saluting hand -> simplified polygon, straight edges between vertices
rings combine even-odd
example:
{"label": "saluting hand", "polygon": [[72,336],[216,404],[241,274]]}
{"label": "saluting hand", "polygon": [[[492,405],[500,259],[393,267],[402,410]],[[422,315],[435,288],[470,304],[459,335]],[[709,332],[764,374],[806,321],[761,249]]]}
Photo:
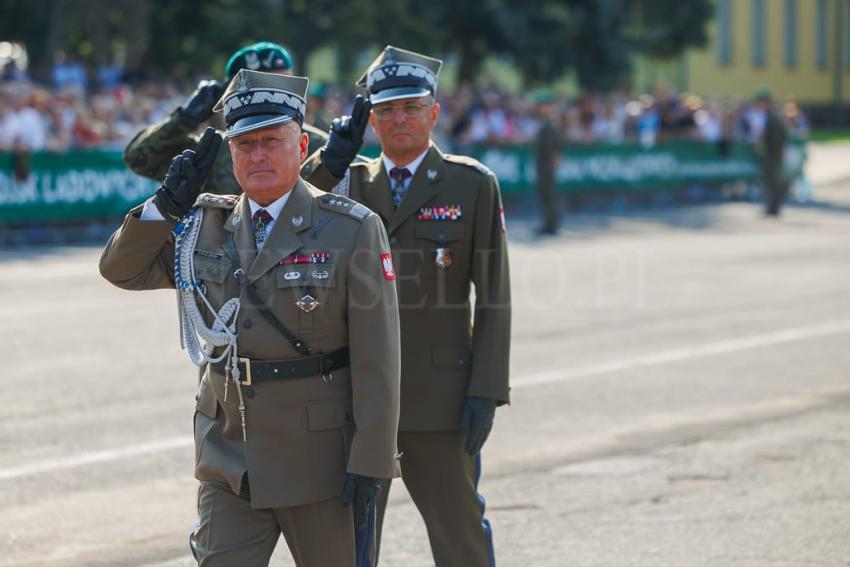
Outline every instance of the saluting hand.
{"label": "saluting hand", "polygon": [[471,396],[466,398],[462,414],[460,431],[468,431],[465,448],[466,452],[471,455],[479,453],[489,435],[493,424],[497,402],[491,399]]}
{"label": "saluting hand", "polygon": [[190,96],[180,114],[183,119],[195,128],[212,116],[214,106],[224,93],[225,87],[221,82],[214,80],[201,80],[195,90]]}
{"label": "saluting hand", "polygon": [[343,177],[348,167],[357,155],[363,143],[365,130],[368,123],[368,118],[372,104],[360,94],[355,99],[351,115],[335,118],[332,122],[329,134],[329,138],[321,152],[321,160],[330,173],[339,178]]}
{"label": "saluting hand", "polygon": [[155,194],[153,202],[164,218],[176,224],[193,206],[210,171],[217,155],[222,142],[220,134],[213,128],[207,128],[199,142],[196,150],[185,150],[173,159],[162,184]]}

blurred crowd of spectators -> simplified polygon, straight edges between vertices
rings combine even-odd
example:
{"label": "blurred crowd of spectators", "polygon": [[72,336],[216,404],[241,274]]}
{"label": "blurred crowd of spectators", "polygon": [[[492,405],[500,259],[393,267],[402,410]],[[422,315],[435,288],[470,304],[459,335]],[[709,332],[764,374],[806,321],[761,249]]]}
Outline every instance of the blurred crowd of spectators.
{"label": "blurred crowd of spectators", "polygon": [[[648,146],[668,139],[692,139],[716,142],[736,140],[753,142],[760,134],[764,118],[748,101],[707,100],[693,94],[677,93],[663,89],[636,98],[621,94],[600,96],[588,95],[573,99],[553,94],[508,92],[495,86],[475,90],[463,88],[455,91],[443,88],[437,95],[442,107],[442,116],[434,133],[438,143],[448,151],[465,151],[477,144],[502,145],[531,143],[535,139],[544,113],[556,124],[567,144],[636,142]],[[91,80],[77,63],[69,62],[56,65],[50,88],[32,84],[13,67],[6,67],[0,76],[0,151],[64,151],[83,148],[122,149],[139,130],[163,119],[184,102],[195,85],[161,81],[130,85],[122,81],[121,69],[101,68]],[[307,121],[326,130],[332,118],[350,110],[354,92],[316,85],[311,91]],[[793,137],[807,137],[809,126],[806,118],[793,101],[778,101],[778,107]],[[368,132],[367,143],[377,143]]]}
{"label": "blurred crowd of spectators", "polygon": [[[461,148],[483,143],[491,145],[524,144],[534,141],[544,115],[555,124],[564,142],[570,144],[638,142],[645,146],[651,146],[660,141],[686,139],[714,142],[730,141],[755,142],[763,131],[765,116],[751,101],[707,100],[693,94],[673,92],[662,88],[636,98],[618,93],[602,96],[587,94],[573,100],[548,93],[526,94],[509,93],[495,88],[486,88],[479,91],[463,90],[440,97],[444,119],[438,129],[441,136],[452,144]],[[809,132],[809,122],[794,101],[777,101],[777,109],[785,121],[792,136],[806,139]]]}

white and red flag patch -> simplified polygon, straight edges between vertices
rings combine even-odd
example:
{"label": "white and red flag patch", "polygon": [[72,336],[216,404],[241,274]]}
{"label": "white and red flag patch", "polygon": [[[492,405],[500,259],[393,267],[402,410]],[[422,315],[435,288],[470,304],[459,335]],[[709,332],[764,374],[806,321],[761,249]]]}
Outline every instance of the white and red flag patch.
{"label": "white and red flag patch", "polygon": [[389,281],[393,281],[396,279],[396,275],[393,264],[392,257],[390,253],[381,253],[380,258],[385,280]]}

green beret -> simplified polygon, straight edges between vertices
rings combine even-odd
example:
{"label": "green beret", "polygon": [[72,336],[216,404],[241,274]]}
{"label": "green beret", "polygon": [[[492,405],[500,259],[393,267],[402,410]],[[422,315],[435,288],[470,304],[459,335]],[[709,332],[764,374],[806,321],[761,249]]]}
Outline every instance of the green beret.
{"label": "green beret", "polygon": [[232,55],[225,66],[225,80],[230,81],[240,69],[258,70],[268,72],[290,71],[293,66],[292,58],[289,53],[283,46],[269,42],[260,42],[242,48]]}
{"label": "green beret", "polygon": [[757,90],[755,94],[755,100],[759,101],[766,100],[772,100],[772,93],[768,88],[762,87]]}

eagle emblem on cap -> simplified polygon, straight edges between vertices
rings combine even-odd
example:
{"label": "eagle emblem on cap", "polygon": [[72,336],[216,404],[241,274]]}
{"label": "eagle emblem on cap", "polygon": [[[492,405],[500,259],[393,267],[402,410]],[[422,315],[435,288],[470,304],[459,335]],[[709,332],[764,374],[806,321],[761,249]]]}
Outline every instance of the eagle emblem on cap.
{"label": "eagle emblem on cap", "polygon": [[258,53],[252,51],[245,54],[245,64],[248,69],[255,70],[260,69],[261,63]]}
{"label": "eagle emblem on cap", "polygon": [[247,77],[245,73],[240,73],[237,79],[237,90],[240,92],[245,92],[250,90],[250,85]]}

